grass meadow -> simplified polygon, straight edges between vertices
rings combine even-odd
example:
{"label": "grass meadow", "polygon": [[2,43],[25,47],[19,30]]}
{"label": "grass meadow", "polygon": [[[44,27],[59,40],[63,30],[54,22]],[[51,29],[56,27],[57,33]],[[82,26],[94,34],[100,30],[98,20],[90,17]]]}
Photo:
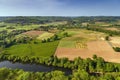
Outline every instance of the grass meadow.
{"label": "grass meadow", "polygon": [[58,45],[59,41],[54,41],[54,42],[40,43],[35,44],[31,43],[27,44],[22,44],[14,45],[10,47],[5,49],[4,52],[8,54],[19,56],[41,56],[46,57],[50,56],[54,54]]}

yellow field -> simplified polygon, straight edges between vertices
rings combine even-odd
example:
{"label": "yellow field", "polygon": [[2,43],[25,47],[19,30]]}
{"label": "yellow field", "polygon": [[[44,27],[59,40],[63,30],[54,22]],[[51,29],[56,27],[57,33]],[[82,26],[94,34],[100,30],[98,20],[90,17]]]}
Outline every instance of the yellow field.
{"label": "yellow field", "polygon": [[51,37],[55,35],[52,33],[46,32],[42,34],[37,37],[37,39],[41,40],[50,38]]}
{"label": "yellow field", "polygon": [[87,48],[87,42],[91,41],[102,40],[104,40],[100,38],[104,38],[106,35],[103,33],[92,31],[80,29],[79,30],[75,29],[73,30],[68,30],[64,31],[71,35],[71,37],[67,37],[61,40],[59,46],[57,47],[62,47],[75,48]]}
{"label": "yellow field", "polygon": [[110,41],[109,41],[112,46],[115,47],[120,47],[120,37],[110,37]]}

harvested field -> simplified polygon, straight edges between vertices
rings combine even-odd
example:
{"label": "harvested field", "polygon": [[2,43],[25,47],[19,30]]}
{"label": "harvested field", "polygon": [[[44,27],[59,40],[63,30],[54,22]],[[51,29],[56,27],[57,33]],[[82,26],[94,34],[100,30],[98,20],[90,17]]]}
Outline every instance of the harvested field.
{"label": "harvested field", "polygon": [[50,38],[50,37],[54,36],[54,33],[44,32],[46,33],[42,33],[44,34],[38,36],[37,39],[41,40]]}
{"label": "harvested field", "polygon": [[113,28],[104,28],[107,30],[116,31],[120,31],[118,28],[111,27]]}
{"label": "harvested field", "polygon": [[91,41],[93,42],[88,42],[87,44],[87,48],[85,49],[69,48],[64,48],[60,47],[62,48],[57,48],[55,55],[59,57],[59,58],[63,57],[67,57],[71,60],[72,60],[77,57],[86,58],[93,58],[91,57],[95,54],[100,57],[102,57],[107,61],[112,62],[116,62],[120,63],[120,54],[114,51],[110,45],[109,45],[107,41]]}
{"label": "harvested field", "polygon": [[39,35],[44,33],[44,31],[40,31],[34,30],[32,31],[28,31],[21,34],[23,34],[28,36],[35,37],[39,36]]}
{"label": "harvested field", "polygon": [[55,29],[51,30],[48,31],[51,33],[55,33],[59,32],[59,30]]}
{"label": "harvested field", "polygon": [[113,47],[120,47],[120,37],[111,37],[109,42],[110,42]]}

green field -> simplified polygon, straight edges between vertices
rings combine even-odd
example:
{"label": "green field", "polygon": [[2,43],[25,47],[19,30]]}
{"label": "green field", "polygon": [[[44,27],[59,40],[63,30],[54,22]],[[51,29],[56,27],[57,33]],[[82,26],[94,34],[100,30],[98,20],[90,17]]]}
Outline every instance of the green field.
{"label": "green field", "polygon": [[75,47],[75,41],[62,41],[64,40],[60,41],[60,43],[58,47],[62,47],[73,48]]}
{"label": "green field", "polygon": [[34,44],[32,43],[28,44],[24,44],[14,45],[8,48],[6,48],[4,52],[8,54],[20,56],[41,56],[45,57],[50,56],[54,54],[56,49],[59,42],[60,41],[53,41],[55,42],[41,43]]}

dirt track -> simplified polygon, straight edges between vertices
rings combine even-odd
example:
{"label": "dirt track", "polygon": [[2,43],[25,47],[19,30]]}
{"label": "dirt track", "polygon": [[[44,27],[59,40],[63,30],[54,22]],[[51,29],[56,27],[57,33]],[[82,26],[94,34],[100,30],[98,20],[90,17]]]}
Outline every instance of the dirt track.
{"label": "dirt track", "polygon": [[100,57],[103,57],[106,61],[111,62],[115,62],[120,63],[120,53],[115,52],[112,48],[108,43],[109,42],[103,41],[95,41],[87,43],[87,47],[88,45],[87,49],[83,49],[69,48],[64,48],[60,47],[62,48],[57,48],[55,55],[60,58],[63,57],[67,57],[71,60],[73,60],[75,58],[80,56],[82,58],[93,58],[91,57],[95,54]]}

